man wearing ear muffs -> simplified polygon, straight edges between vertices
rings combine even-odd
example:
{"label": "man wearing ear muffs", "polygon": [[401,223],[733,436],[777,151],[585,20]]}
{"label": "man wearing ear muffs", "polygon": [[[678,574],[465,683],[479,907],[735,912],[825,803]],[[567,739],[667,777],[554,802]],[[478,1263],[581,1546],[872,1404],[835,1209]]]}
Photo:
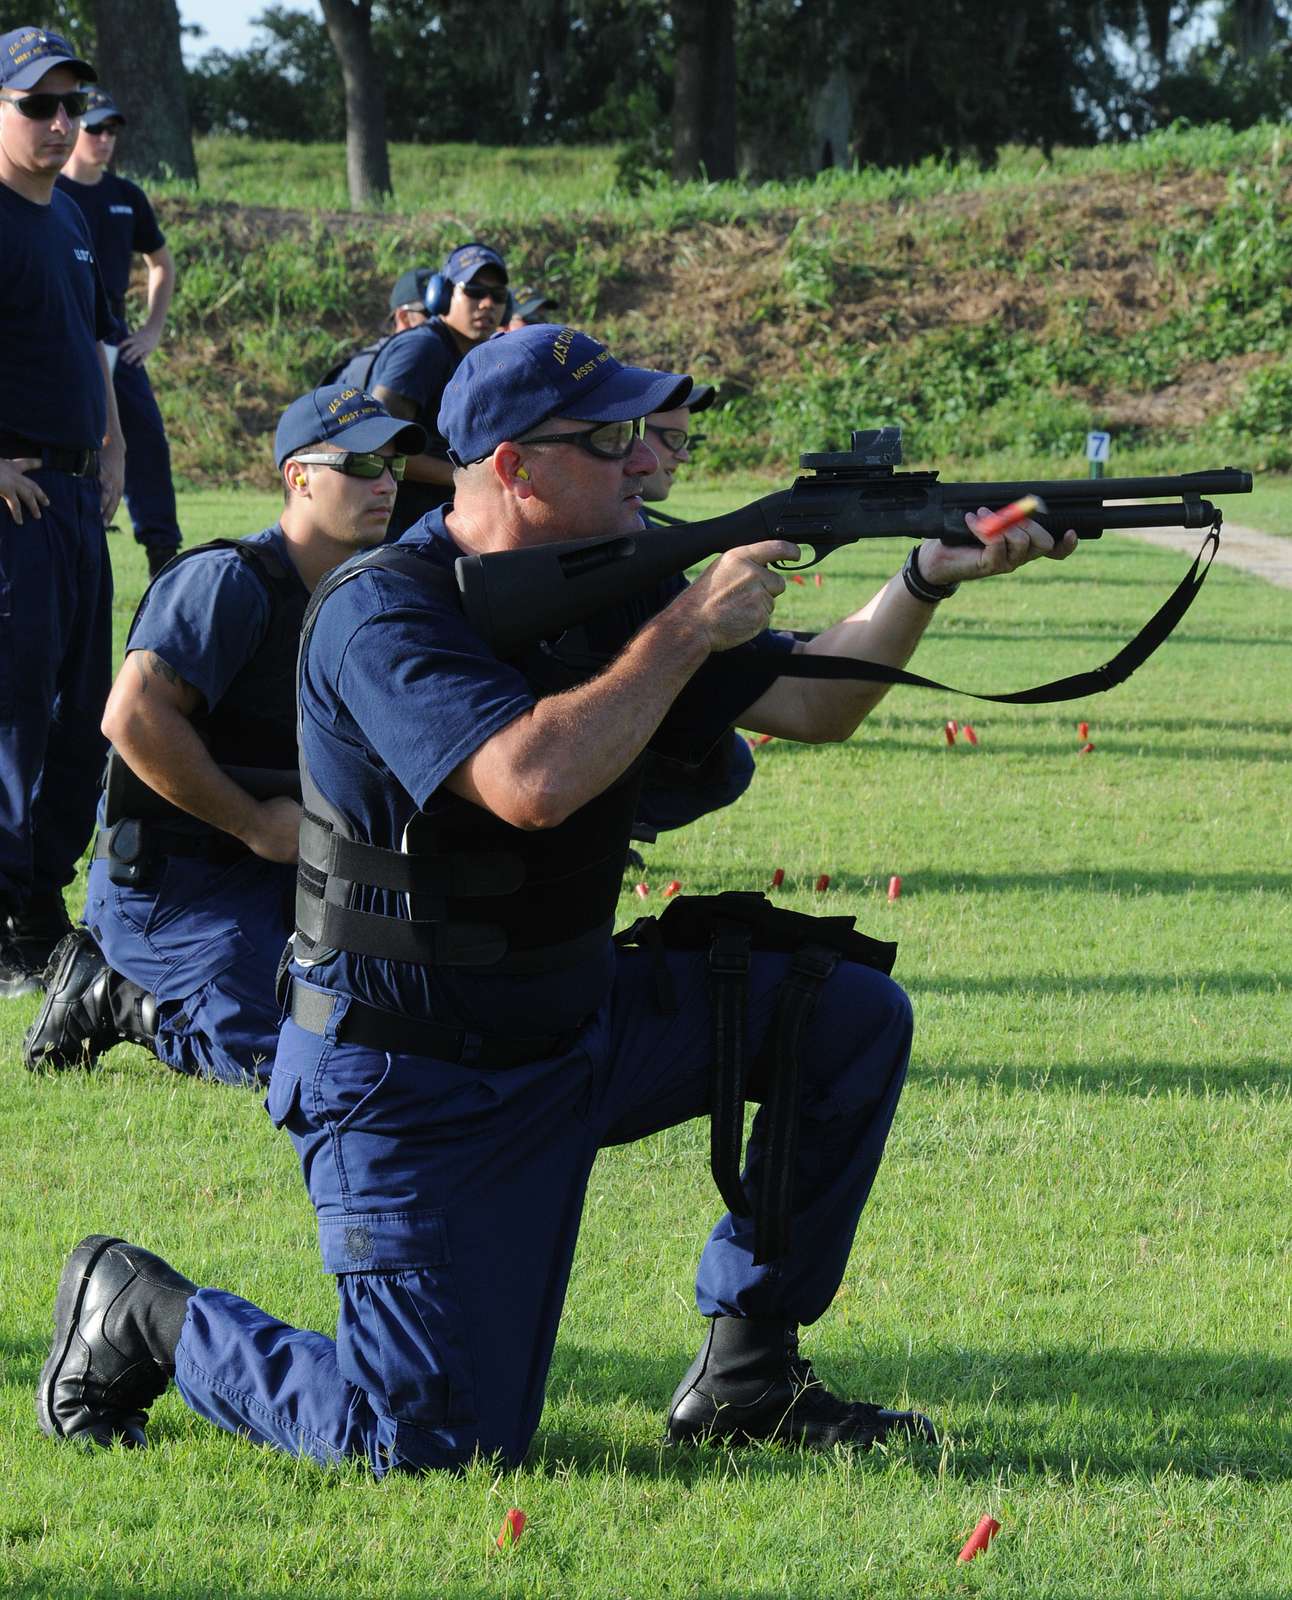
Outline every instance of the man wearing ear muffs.
{"label": "man wearing ear muffs", "polygon": [[512,303],[506,266],[499,252],[486,245],[474,241],[457,247],[448,256],[441,272],[432,276],[426,286],[425,303],[430,316],[426,323],[392,340],[377,354],[366,387],[394,416],[420,424],[429,436],[426,451],[410,458],[391,519],[389,536],[392,540],[428,512],[453,499],[453,469],[436,422],[444,390],[463,357],[507,323]]}

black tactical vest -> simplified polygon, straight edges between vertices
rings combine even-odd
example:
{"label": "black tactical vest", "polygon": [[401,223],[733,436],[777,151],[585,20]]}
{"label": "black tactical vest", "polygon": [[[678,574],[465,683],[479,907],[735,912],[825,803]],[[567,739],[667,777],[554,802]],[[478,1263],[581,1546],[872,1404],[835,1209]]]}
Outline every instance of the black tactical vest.
{"label": "black tactical vest", "polygon": [[[218,539],[182,551],[162,570],[168,572],[177,564],[211,550],[232,550],[260,580],[269,602],[269,621],[259,647],[237,672],[217,705],[192,719],[219,764],[261,768],[291,768],[296,762],[295,662],[308,595],[294,567],[269,547],[238,540]],[[132,633],[152,589],[149,584],[130,626]]]}
{"label": "black tactical vest", "polygon": [[[497,973],[558,971],[603,947],[611,932],[639,785],[635,770],[554,829],[517,830],[478,806],[450,795],[435,816],[418,815],[407,828],[402,851],[354,840],[345,821],[313,784],[300,749],[303,809],[298,878],[296,952],[299,960],[318,961],[335,951],[422,965],[485,968]],[[409,547],[384,546],[331,573],[316,590],[306,611],[300,655],[304,661],[319,608],[341,584],[372,568],[391,569],[457,596],[454,575]],[[552,694],[586,679],[602,662],[569,661],[540,646],[515,663],[536,695]]]}

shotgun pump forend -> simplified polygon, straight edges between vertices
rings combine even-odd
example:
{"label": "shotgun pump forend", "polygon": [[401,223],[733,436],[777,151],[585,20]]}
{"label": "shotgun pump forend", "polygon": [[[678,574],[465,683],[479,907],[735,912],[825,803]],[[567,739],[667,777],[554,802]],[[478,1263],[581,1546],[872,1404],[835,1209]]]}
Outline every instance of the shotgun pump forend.
{"label": "shotgun pump forend", "polygon": [[771,538],[786,539],[813,552],[810,560],[774,564],[782,571],[803,570],[840,548],[865,538],[939,539],[948,544],[969,546],[980,543],[965,525],[965,513],[1004,507],[1028,494],[1039,497],[1045,508],[1033,516],[1056,539],[1072,528],[1080,539],[1098,539],[1105,529],[1176,527],[1200,530],[1217,526],[1221,516],[1207,496],[1251,492],[1252,474],[1232,468],[1156,477],[942,483],[937,472],[895,472],[902,459],[900,427],[853,431],[851,451],[802,454],[800,464],[807,471],[787,490],[768,495],[732,513],[704,521],[605,538],[559,542],[526,549],[458,558],[455,572],[468,620],[503,658],[720,553]]}

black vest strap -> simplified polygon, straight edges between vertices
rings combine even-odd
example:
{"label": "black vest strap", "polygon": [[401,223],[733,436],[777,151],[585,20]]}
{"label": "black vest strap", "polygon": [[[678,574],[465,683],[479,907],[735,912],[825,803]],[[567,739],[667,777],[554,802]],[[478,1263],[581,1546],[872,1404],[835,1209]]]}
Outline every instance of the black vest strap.
{"label": "black vest strap", "polygon": [[821,988],[842,958],[890,973],[897,946],[857,933],[850,917],[817,918],[773,906],[761,893],[730,892],[714,896],[679,896],[659,918],[643,918],[615,937],[617,947],[638,946],[649,952],[656,966],[657,991],[663,1011],[676,1010],[663,953],[666,949],[706,950],[712,1021],[710,1167],[719,1192],[732,1214],[748,1217],[752,1211],[740,1170],[745,1100],[746,1013],[751,949],[790,953],[790,969],[780,987],[775,1010],[755,1066],[766,1086],[764,1155],[754,1207],[754,1262],[761,1265],[781,1258],[789,1252],[797,1161],[801,1046]]}

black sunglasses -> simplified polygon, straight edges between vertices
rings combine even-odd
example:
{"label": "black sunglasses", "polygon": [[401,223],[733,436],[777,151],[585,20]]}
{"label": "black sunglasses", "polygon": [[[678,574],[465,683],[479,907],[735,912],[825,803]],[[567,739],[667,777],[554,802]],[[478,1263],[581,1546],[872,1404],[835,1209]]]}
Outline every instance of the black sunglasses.
{"label": "black sunglasses", "polygon": [[500,305],[504,303],[508,292],[506,286],[499,286],[486,283],[479,284],[473,282],[458,284],[464,296],[473,301],[482,301],[487,298]]}
{"label": "black sunglasses", "polygon": [[703,434],[692,434],[681,428],[665,427],[647,423],[646,428],[657,436],[672,453],[678,453],[685,449],[691,449],[704,442]]}
{"label": "black sunglasses", "polygon": [[335,454],[319,453],[294,454],[290,459],[303,464],[326,466],[346,476],[369,480],[379,479],[387,470],[397,483],[404,478],[408,458],[403,455],[386,456],[373,452],[354,452],[344,451]]}
{"label": "black sunglasses", "polygon": [[623,460],[631,453],[634,443],[641,438],[641,418],[628,421],[602,423],[584,431],[523,438],[516,442],[523,445],[557,443],[577,446],[602,459]]}
{"label": "black sunglasses", "polygon": [[80,119],[85,113],[90,99],[86,91],[68,91],[63,93],[39,92],[17,97],[11,93],[4,96],[24,117],[38,121],[52,121],[57,115],[60,105],[70,120]]}

